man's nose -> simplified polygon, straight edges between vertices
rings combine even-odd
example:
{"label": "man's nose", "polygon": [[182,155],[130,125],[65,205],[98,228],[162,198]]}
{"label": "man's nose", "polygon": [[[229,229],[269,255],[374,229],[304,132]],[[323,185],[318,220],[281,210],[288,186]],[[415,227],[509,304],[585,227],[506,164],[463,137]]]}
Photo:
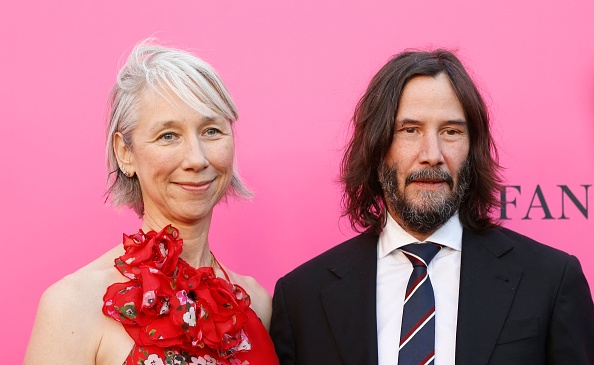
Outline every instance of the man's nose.
{"label": "man's nose", "polygon": [[419,162],[422,164],[427,164],[432,167],[441,165],[444,161],[442,150],[442,142],[437,134],[426,134],[422,137],[419,156]]}

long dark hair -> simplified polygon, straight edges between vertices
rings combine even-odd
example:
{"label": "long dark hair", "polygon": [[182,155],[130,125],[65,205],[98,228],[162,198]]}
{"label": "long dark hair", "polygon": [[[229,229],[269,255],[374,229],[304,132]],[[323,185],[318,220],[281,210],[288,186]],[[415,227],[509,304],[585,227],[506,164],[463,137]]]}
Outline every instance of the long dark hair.
{"label": "long dark hair", "polygon": [[499,172],[498,153],[490,132],[489,116],[484,101],[472,80],[457,57],[450,51],[439,49],[431,52],[409,51],[398,54],[379,70],[370,83],[365,93],[356,106],[353,118],[354,130],[341,164],[341,181],[344,185],[343,202],[343,216],[348,216],[352,227],[358,231],[366,229],[376,233],[381,232],[386,218],[386,208],[383,199],[383,192],[378,176],[378,169],[385,157],[392,142],[399,99],[406,84],[411,78],[422,75],[434,77],[442,73],[447,75],[465,112],[469,129],[470,143],[469,161],[470,169],[470,185],[459,211],[461,221],[464,227],[474,231],[481,231],[499,224],[491,215],[492,210],[499,206],[498,195],[501,188],[501,179]]}

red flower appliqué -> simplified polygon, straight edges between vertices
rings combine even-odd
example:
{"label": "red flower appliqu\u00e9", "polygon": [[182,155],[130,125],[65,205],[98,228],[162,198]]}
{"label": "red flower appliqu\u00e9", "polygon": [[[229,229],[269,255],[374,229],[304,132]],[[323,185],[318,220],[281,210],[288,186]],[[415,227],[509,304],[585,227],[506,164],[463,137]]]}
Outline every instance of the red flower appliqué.
{"label": "red flower appliqu\u00e9", "polygon": [[250,299],[244,289],[216,276],[212,267],[208,267],[195,269],[178,257],[182,251],[183,240],[179,238],[179,231],[171,226],[167,226],[159,233],[152,231],[146,233],[140,232],[130,236],[124,235],[125,254],[115,260],[115,267],[131,281],[110,285],[104,296],[103,313],[122,323],[128,333],[139,346],[154,346],[180,349],[191,352],[193,348],[206,346],[224,358],[228,358],[238,351],[247,351],[250,347],[247,337],[242,328],[248,318],[246,312],[250,304]]}

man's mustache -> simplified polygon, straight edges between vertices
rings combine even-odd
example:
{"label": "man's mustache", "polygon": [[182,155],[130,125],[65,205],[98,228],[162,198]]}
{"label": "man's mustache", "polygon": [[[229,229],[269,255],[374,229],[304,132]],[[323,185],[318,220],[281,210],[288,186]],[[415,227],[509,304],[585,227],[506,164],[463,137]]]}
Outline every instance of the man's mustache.
{"label": "man's mustache", "polygon": [[440,168],[436,168],[434,169],[425,169],[414,172],[408,175],[405,181],[405,186],[417,181],[431,180],[438,181],[444,181],[448,184],[451,189],[453,189],[453,180],[452,175],[445,171]]}

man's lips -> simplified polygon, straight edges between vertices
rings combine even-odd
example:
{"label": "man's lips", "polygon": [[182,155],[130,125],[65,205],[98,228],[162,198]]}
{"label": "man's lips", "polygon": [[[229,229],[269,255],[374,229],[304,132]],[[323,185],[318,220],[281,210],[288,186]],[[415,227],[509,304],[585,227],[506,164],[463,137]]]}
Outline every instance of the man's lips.
{"label": "man's lips", "polygon": [[427,184],[434,183],[438,183],[447,182],[443,179],[416,179],[411,181],[411,182],[420,183],[429,183]]}
{"label": "man's lips", "polygon": [[444,184],[446,184],[451,188],[453,188],[453,180],[450,174],[440,169],[426,169],[414,172],[407,176],[405,183],[405,186],[407,186],[414,183],[414,184],[426,187],[433,188],[440,187]]}
{"label": "man's lips", "polygon": [[432,180],[420,179],[418,180],[414,180],[409,183],[409,185],[412,184],[426,188],[436,188],[441,187],[444,185],[448,185],[447,181],[443,180]]}

